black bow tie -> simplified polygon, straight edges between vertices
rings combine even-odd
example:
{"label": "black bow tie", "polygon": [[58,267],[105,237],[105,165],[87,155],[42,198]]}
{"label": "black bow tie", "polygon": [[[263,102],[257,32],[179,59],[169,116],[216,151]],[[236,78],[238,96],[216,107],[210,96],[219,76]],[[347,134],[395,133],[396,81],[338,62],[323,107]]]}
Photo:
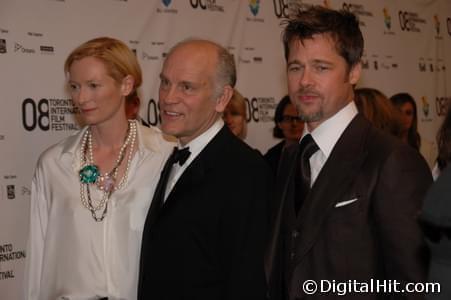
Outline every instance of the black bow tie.
{"label": "black bow tie", "polygon": [[172,155],[172,160],[174,164],[178,162],[181,167],[184,164],[190,155],[192,153],[189,151],[189,147],[183,148],[184,149],[179,149],[176,147],[175,146]]}

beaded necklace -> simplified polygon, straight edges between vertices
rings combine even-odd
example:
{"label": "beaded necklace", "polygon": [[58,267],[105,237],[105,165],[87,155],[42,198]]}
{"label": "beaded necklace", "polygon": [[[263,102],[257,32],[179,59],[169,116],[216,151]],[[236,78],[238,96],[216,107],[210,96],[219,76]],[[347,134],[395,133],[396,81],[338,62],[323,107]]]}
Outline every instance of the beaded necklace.
{"label": "beaded necklace", "polygon": [[[80,182],[80,198],[83,206],[89,209],[95,221],[100,222],[104,219],[107,213],[108,201],[113,192],[123,187],[127,181],[129,169],[130,168],[137,131],[137,126],[135,121],[129,120],[129,123],[127,133],[116,160],[115,164],[110,172],[100,174],[99,168],[94,162],[91,130],[89,127],[82,139],[81,150],[81,168],[79,172]],[[127,148],[129,146],[129,151],[126,168],[123,176],[119,184],[116,184],[117,176],[120,165],[124,159]],[[101,191],[102,195],[101,199],[97,201],[97,205],[92,202],[90,185],[94,185]],[[96,212],[103,208],[103,211],[99,217]]]}

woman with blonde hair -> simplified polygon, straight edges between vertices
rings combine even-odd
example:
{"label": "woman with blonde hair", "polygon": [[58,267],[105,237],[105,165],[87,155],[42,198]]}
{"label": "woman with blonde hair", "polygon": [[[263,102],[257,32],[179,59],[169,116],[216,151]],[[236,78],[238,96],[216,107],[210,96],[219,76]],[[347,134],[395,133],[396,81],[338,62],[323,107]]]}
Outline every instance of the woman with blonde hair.
{"label": "woman with blonde hair", "polygon": [[79,110],[84,126],[80,131],[47,149],[40,156],[32,182],[30,229],[26,267],[25,299],[31,300],[66,299],[136,299],[142,232],[148,208],[163,165],[173,145],[166,142],[158,129],[143,127],[135,120],[128,120],[126,114],[126,99],[135,94],[142,81],[141,70],[133,52],[121,41],[103,36],[86,42],[73,50],[66,60],[64,70],[67,75],[69,92],[74,103]]}
{"label": "woman with blonde hair", "polygon": [[233,134],[241,139],[245,139],[247,132],[247,124],[246,103],[244,97],[235,89],[233,95],[225,109],[223,113],[223,119],[225,123],[229,128]]}

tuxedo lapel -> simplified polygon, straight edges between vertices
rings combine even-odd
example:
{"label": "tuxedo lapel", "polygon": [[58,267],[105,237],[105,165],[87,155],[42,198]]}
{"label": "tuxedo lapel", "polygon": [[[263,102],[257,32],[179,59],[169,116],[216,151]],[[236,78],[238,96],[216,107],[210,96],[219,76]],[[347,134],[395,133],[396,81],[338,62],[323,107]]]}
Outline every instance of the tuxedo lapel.
{"label": "tuxedo lapel", "polygon": [[338,141],[315,182],[301,210],[296,226],[300,231],[299,247],[297,250],[297,260],[295,264],[299,262],[313,245],[320,232],[320,230],[325,218],[330,214],[335,207],[336,203],[343,200],[343,196],[349,191],[350,185],[358,174],[367,152],[365,147],[366,141],[365,137],[369,128],[369,123],[360,116],[356,116],[350,124]]}
{"label": "tuxedo lapel", "polygon": [[152,227],[160,213],[162,206],[164,202],[164,195],[167,183],[167,180],[170,174],[172,167],[173,163],[172,154],[166,162],[161,172],[159,181],[156,187],[151,204],[145,224],[145,229],[148,230]]}
{"label": "tuxedo lapel", "polygon": [[217,159],[217,153],[220,153],[226,145],[229,133],[227,128],[223,127],[204,148],[185,170],[181,175],[167,197],[165,203],[162,208],[161,213],[162,215],[172,207],[182,197],[186,199],[183,195],[189,195],[191,189],[195,189],[198,185],[203,183],[207,175],[215,168],[220,168],[221,161]]}
{"label": "tuxedo lapel", "polygon": [[199,184],[200,184],[204,181],[205,175],[208,171],[208,168],[205,164],[202,158],[202,152],[195,158],[179,178],[174,186],[168,195],[161,212],[163,215],[166,210],[170,209],[171,206],[175,204],[182,194],[189,194],[189,191],[194,188]]}

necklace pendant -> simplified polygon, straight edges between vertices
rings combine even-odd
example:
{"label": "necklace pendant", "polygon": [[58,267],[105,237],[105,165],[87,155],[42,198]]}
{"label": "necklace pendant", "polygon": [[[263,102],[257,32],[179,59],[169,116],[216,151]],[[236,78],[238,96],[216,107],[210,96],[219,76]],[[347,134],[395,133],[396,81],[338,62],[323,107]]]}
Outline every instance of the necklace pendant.
{"label": "necklace pendant", "polygon": [[113,189],[115,185],[115,179],[107,173],[103,175],[98,177],[97,184],[98,188],[106,193],[109,193],[114,190]]}
{"label": "necklace pendant", "polygon": [[100,174],[99,175],[99,170],[97,166],[95,165],[85,165],[79,172],[80,182],[86,184],[95,183]]}

